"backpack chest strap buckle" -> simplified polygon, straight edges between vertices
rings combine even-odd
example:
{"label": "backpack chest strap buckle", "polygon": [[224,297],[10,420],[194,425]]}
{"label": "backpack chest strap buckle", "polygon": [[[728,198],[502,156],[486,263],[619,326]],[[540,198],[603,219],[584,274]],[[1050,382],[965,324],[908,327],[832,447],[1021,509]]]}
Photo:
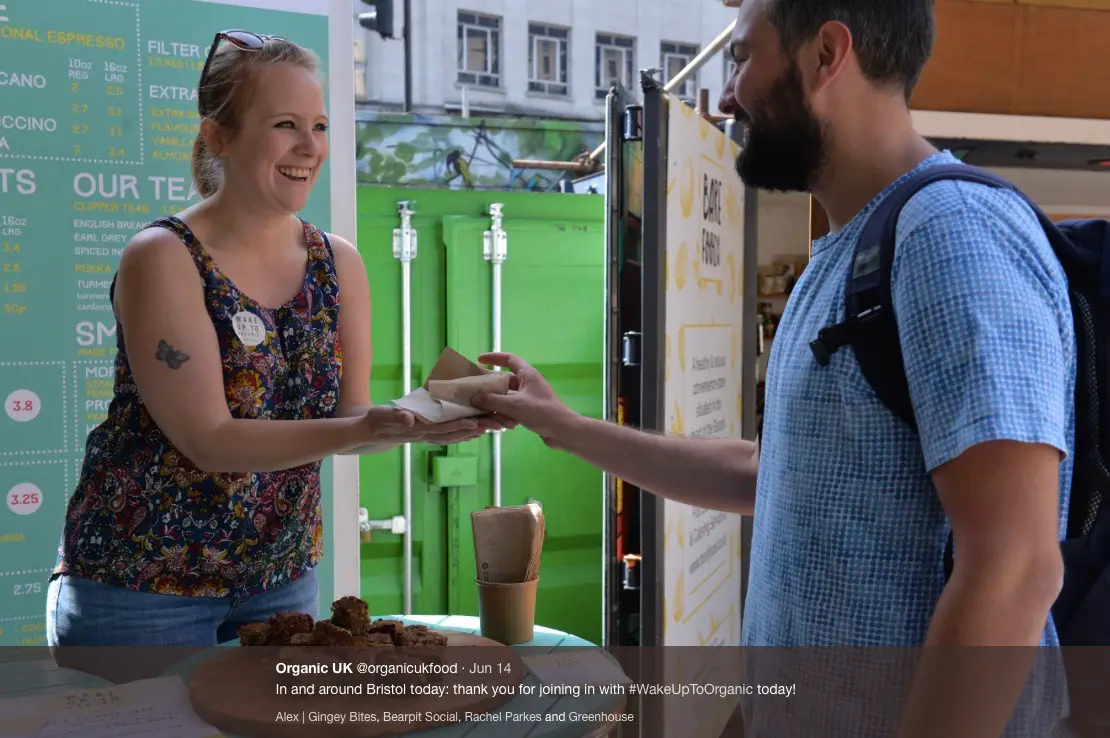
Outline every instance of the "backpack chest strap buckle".
{"label": "backpack chest strap buckle", "polygon": [[870,325],[879,317],[882,311],[881,306],[875,305],[856,315],[850,315],[843,321],[820,329],[817,338],[810,342],[809,346],[819,366],[828,366],[834,353],[844,346],[852,344],[860,337],[858,332],[868,330]]}
{"label": "backpack chest strap buckle", "polygon": [[855,326],[855,321],[850,318],[846,321],[825,327],[820,330],[816,339],[810,342],[809,346],[819,366],[828,366],[834,353],[842,347],[851,343],[851,339]]}

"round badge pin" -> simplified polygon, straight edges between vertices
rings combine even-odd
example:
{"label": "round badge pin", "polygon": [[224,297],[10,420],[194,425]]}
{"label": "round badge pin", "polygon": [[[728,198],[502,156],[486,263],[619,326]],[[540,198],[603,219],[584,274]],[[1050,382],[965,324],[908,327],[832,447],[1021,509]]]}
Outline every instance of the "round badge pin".
{"label": "round badge pin", "polygon": [[241,311],[233,316],[232,323],[234,332],[244,345],[250,347],[256,346],[264,341],[266,334],[266,328],[261,318],[256,314],[246,311]]}

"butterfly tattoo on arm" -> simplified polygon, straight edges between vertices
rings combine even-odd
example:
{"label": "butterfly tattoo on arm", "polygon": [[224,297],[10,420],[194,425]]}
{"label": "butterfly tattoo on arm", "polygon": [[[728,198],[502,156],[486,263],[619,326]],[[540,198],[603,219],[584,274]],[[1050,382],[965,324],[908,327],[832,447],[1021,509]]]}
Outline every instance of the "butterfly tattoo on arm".
{"label": "butterfly tattoo on arm", "polygon": [[155,356],[157,360],[165,362],[171,369],[179,369],[190,357],[186,354],[173,348],[164,340],[160,340]]}

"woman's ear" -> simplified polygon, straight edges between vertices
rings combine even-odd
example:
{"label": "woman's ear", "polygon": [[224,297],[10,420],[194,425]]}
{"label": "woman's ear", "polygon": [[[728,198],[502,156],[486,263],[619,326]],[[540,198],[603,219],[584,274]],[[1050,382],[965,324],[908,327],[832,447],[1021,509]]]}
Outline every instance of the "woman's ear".
{"label": "woman's ear", "polygon": [[227,142],[226,135],[221,126],[209,117],[201,120],[200,128],[200,132],[205,142],[205,146],[212,156],[219,157]]}

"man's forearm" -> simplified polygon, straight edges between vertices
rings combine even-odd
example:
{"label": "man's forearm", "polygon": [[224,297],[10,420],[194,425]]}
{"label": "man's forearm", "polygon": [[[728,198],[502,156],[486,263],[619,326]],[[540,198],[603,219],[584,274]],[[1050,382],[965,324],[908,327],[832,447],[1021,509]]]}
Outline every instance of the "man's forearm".
{"label": "man's forearm", "polygon": [[710,439],[671,435],[657,435],[595,419],[576,416],[568,421],[558,440],[570,453],[639,488],[678,502],[727,512],[753,515],[758,462],[758,449],[755,443],[738,439]]}
{"label": "man's forearm", "polygon": [[[1003,733],[1038,659],[1044,657],[1038,649],[1055,591],[1052,587],[1052,566],[1030,566],[1024,573],[1000,574],[984,569],[979,573],[954,573],[935,610],[916,673],[899,738],[935,738],[958,735],[973,738],[997,738]],[[987,646],[1005,646],[1009,648],[983,648]]]}

